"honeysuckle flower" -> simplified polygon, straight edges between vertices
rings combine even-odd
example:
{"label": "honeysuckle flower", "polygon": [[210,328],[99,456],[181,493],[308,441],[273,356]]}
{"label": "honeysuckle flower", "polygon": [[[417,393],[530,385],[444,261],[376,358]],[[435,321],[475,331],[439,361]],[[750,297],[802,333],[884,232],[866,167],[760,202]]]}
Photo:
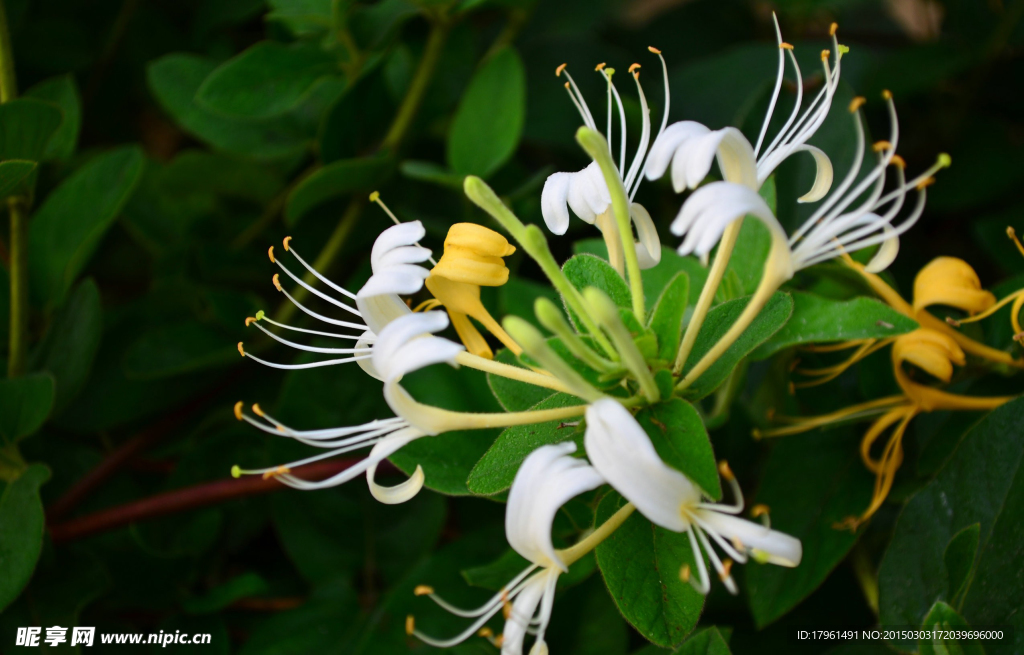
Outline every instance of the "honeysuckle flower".
{"label": "honeysuckle flower", "polygon": [[[588,224],[595,224],[602,233],[608,247],[610,263],[621,273],[624,269],[623,241],[612,213],[612,197],[606,180],[596,161],[579,171],[555,173],[548,177],[543,188],[541,200],[542,214],[548,229],[555,234],[564,235],[569,225],[569,209]],[[630,218],[636,230],[638,239],[633,246],[641,268],[651,268],[661,260],[661,245],[654,223],[646,209],[633,201],[641,179],[651,137],[650,109],[639,79],[639,64],[630,65],[629,72],[635,81],[641,106],[642,126],[638,147],[627,170],[626,165],[626,122],[621,99],[613,81],[614,70],[600,63],[595,70],[604,77],[607,87],[607,119],[604,133],[610,152],[613,144],[613,115],[617,110],[619,121],[619,152],[617,168],[618,180],[628,196]],[[565,86],[585,125],[595,131],[599,131],[595,119],[572,77],[563,64],[556,69],[556,76],[566,75]],[[665,92],[665,106],[658,136],[665,130],[669,109],[669,89],[667,68],[659,50],[648,48],[661,60]]]}
{"label": "honeysuckle flower", "polygon": [[514,254],[515,248],[499,233],[474,223],[457,223],[450,228],[444,244],[444,253],[425,281],[427,288],[447,311],[460,338],[470,352],[491,360],[493,354],[486,341],[469,319],[471,317],[479,322],[517,356],[522,349],[502,328],[482,304],[480,297],[480,286],[500,286],[508,282],[509,272],[502,258]]}
{"label": "honeysuckle flower", "polygon": [[[730,572],[733,561],[745,564],[749,556],[758,561],[793,567],[799,564],[802,554],[801,542],[793,537],[738,517],[745,507],[738,483],[725,464],[719,467],[722,476],[732,488],[735,504],[729,505],[704,501],[707,494],[685,475],[662,461],[647,435],[627,409],[612,398],[592,402],[586,413],[585,443],[587,455],[595,469],[617,491],[634,505],[638,511],[655,524],[671,531],[688,534],[698,574],[692,578],[688,567],[679,573],[700,592],[706,594],[710,588],[710,580],[701,550],[705,553],[729,591],[735,594],[737,589]],[[723,561],[713,547],[712,541],[730,558]],[[764,514],[760,506],[755,514]]]}
{"label": "honeysuckle flower", "polygon": [[995,304],[996,298],[992,293],[982,288],[980,279],[972,267],[962,259],[951,257],[938,257],[921,269],[915,278],[913,292],[913,308],[916,314],[929,306],[940,305],[957,308],[970,314],[974,314],[985,311]]}
{"label": "honeysuckle flower", "polygon": [[415,629],[415,622],[409,619],[406,630],[426,643],[438,647],[451,647],[476,634],[490,637],[490,631],[483,626],[501,610],[505,611],[505,626],[502,635],[492,641],[501,647],[501,655],[522,655],[524,641],[527,633],[535,634],[535,641],[530,651],[530,655],[542,655],[548,652],[544,637],[551,616],[558,575],[567,571],[574,558],[573,550],[556,551],[552,543],[551,531],[554,518],[561,506],[577,495],[597,488],[605,481],[586,461],[570,456],[576,449],[575,443],[568,442],[536,448],[524,461],[515,477],[509,494],[506,512],[506,536],[513,549],[529,561],[530,565],[516,576],[486,603],[474,610],[463,610],[445,601],[426,586],[417,587],[416,594],[428,596],[444,609],[458,616],[477,619],[465,631],[453,638],[445,640],[432,638]]}

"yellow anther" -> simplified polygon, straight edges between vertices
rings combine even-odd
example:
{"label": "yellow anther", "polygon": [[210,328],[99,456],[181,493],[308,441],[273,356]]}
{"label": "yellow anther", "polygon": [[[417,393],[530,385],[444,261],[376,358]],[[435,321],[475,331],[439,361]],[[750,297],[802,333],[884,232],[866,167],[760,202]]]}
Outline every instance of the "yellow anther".
{"label": "yellow anther", "polygon": [[599,71],[603,70],[606,66],[606,62],[602,62],[597,65],[596,64],[595,71]]}
{"label": "yellow anther", "polygon": [[282,287],[279,280],[279,274],[275,274],[272,278],[272,280],[273,284],[278,291],[283,291]]}
{"label": "yellow anther", "polygon": [[893,96],[890,90],[887,89],[882,91],[882,98],[886,100],[891,100]]}
{"label": "yellow anther", "polygon": [[559,77],[563,71],[564,71],[568,64],[564,63],[563,63],[556,68],[556,77]]}
{"label": "yellow anther", "polygon": [[739,551],[743,552],[746,548],[742,541],[737,537],[734,536],[732,539],[733,546]]}
{"label": "yellow anther", "polygon": [[283,465],[277,467],[274,469],[267,471],[262,475],[262,479],[265,480],[271,479],[278,476],[290,473],[290,469]]}
{"label": "yellow anther", "polygon": [[897,155],[893,155],[891,158],[890,163],[897,166],[901,169],[905,169],[906,165],[905,160],[901,156]]}
{"label": "yellow anther", "polygon": [[245,326],[247,327],[252,323],[258,321],[258,319],[254,317],[247,317],[245,320]]}
{"label": "yellow anther", "polygon": [[873,151],[877,153],[882,152],[888,150],[892,148],[892,144],[888,141],[884,140],[881,140],[874,143],[872,147]]}
{"label": "yellow anther", "polygon": [[237,465],[233,465],[231,468],[231,476],[236,479],[240,478],[242,474],[241,468]]}
{"label": "yellow anther", "polygon": [[767,515],[769,512],[769,507],[764,504],[755,504],[751,509],[751,516],[756,518],[762,515]]}
{"label": "yellow anther", "polygon": [[849,112],[853,113],[857,112],[866,102],[866,98],[860,96],[856,96],[851,102],[849,106]]}
{"label": "yellow anther", "polygon": [[237,345],[237,348],[241,356],[245,357],[245,354],[243,346],[243,342],[239,341]]}
{"label": "yellow anther", "polygon": [[722,563],[722,570],[720,574],[719,573],[720,580],[724,581],[730,578],[731,569],[733,565],[733,560],[726,558]]}
{"label": "yellow anther", "polygon": [[1008,237],[1012,240],[1020,253],[1024,256],[1024,246],[1021,242],[1017,237],[1014,230],[1010,225],[1006,229],[1006,233]]}
{"label": "yellow anther", "polygon": [[834,22],[830,24],[829,33],[830,36],[834,36],[836,34],[838,27],[838,23]]}
{"label": "yellow anther", "polygon": [[417,585],[414,590],[414,595],[417,596],[429,595],[434,593],[434,589],[430,586],[426,585]]}
{"label": "yellow anther", "polygon": [[268,250],[268,254],[269,258],[272,263],[276,263],[276,262],[273,251],[275,247],[271,246],[270,246]]}
{"label": "yellow anther", "polygon": [[721,460],[718,465],[718,470],[722,478],[728,481],[735,480],[735,476],[731,470],[726,460]]}
{"label": "yellow anther", "polygon": [[821,51],[821,59],[822,61],[826,61],[830,58],[831,54],[831,51],[826,49]]}
{"label": "yellow anther", "polygon": [[503,634],[501,634],[494,638],[493,642],[492,642],[495,647],[500,648],[501,648],[503,644],[504,638]]}
{"label": "yellow anther", "polygon": [[637,70],[641,68],[641,65],[638,63],[634,63],[629,66],[628,71],[628,72],[633,73]]}
{"label": "yellow anther", "polygon": [[1019,332],[1012,337],[1013,340],[1022,343],[1024,343],[1024,332]]}
{"label": "yellow anther", "polygon": [[801,361],[799,358],[794,358],[787,367],[790,372],[794,371],[799,365]]}
{"label": "yellow anther", "polygon": [[760,429],[756,428],[752,429],[751,434],[752,438],[756,440],[760,440],[761,439],[763,435]]}
{"label": "yellow anther", "polygon": [[373,191],[369,196],[369,201],[375,203],[379,201],[380,195],[379,191]]}
{"label": "yellow anther", "polygon": [[568,91],[570,88],[570,84],[569,82],[565,82],[564,86]]}
{"label": "yellow anther", "polygon": [[953,327],[961,327],[961,322],[949,316],[944,319],[946,323]]}
{"label": "yellow anther", "polygon": [[662,51],[652,46],[649,46],[648,49],[651,53],[660,55],[661,53],[662,55]]}
{"label": "yellow anther", "polygon": [[512,603],[505,601],[502,608],[503,618],[507,621],[511,617],[513,609]]}
{"label": "yellow anther", "polygon": [[414,616],[410,614],[411,615],[407,615],[405,623],[405,630],[406,634],[410,636],[414,634],[415,628],[415,621]]}
{"label": "yellow anther", "polygon": [[682,582],[689,582],[691,575],[691,569],[689,564],[683,564],[680,569],[679,573],[679,577]]}
{"label": "yellow anther", "polygon": [[252,412],[258,416],[263,417],[264,413],[259,405],[260,404],[254,403],[252,406]]}
{"label": "yellow anther", "polygon": [[243,419],[242,408],[243,410],[243,401],[237,401],[233,408],[234,415],[237,420],[242,421]]}
{"label": "yellow anther", "polygon": [[794,50],[794,46],[791,44],[787,42],[783,42],[779,44],[779,48],[786,50]]}
{"label": "yellow anther", "polygon": [[292,238],[291,236],[286,236],[283,240],[283,245],[285,252],[289,251],[289,245]]}
{"label": "yellow anther", "polygon": [[478,636],[486,638],[490,638],[494,636],[493,630],[491,628],[484,626],[486,627],[481,628],[477,633]]}
{"label": "yellow anther", "polygon": [[935,177],[927,177],[919,182],[916,186],[916,189],[920,191],[935,183]]}

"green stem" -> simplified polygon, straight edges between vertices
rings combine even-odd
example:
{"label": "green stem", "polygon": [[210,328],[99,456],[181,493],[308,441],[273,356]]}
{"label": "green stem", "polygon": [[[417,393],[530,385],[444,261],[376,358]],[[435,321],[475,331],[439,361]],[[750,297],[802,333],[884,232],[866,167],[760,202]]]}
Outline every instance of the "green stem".
{"label": "green stem", "polygon": [[17,96],[17,85],[10,39],[4,2],[0,0],[0,103],[8,102]]}
{"label": "green stem", "polygon": [[415,74],[390,128],[381,145],[386,150],[397,150],[414,120],[426,91],[432,79],[449,32],[448,22],[442,17],[437,19],[429,34],[425,49]]}
{"label": "green stem", "polygon": [[567,567],[577,561],[600,544],[625,522],[636,508],[632,503],[627,503],[583,540],[570,547],[556,552]]}
{"label": "green stem", "polygon": [[673,370],[676,375],[680,374],[690,353],[716,294],[727,267],[730,257],[736,243],[742,225],[743,219],[735,221],[726,228],[720,241],[717,253],[713,264],[686,329],[678,351]]}
{"label": "green stem", "polygon": [[461,365],[495,375],[560,392],[572,394],[572,390],[563,382],[554,376],[545,374],[477,356],[467,352],[461,352],[456,357],[456,361]]}
{"label": "green stem", "polygon": [[28,214],[25,200],[21,198],[9,198],[8,203],[10,222],[10,313],[8,377],[14,378],[25,374],[27,363],[28,304],[27,263],[27,226]]}
{"label": "green stem", "polygon": [[629,208],[629,202],[618,171],[612,159],[608,144],[604,137],[596,131],[582,126],[577,132],[576,139],[584,149],[600,166],[611,197],[613,214],[618,227],[632,299],[633,311],[639,321],[644,322],[646,315],[641,273],[635,247]]}
{"label": "green stem", "polygon": [[621,320],[618,307],[604,292],[594,287],[588,287],[584,292],[584,297],[596,315],[600,326],[604,328],[611,338],[620,355],[623,365],[633,374],[640,386],[643,394],[648,401],[655,404],[660,398],[660,392],[643,356],[634,342],[631,334]]}

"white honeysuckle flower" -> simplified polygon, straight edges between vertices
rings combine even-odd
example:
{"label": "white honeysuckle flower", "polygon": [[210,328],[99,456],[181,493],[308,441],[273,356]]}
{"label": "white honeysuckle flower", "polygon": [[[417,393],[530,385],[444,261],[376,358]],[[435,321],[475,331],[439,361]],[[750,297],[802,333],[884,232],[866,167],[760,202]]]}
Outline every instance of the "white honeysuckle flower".
{"label": "white honeysuckle flower", "polygon": [[516,576],[501,590],[479,608],[466,610],[453,606],[434,593],[433,589],[425,586],[417,587],[416,595],[427,595],[441,607],[458,616],[477,619],[470,627],[452,639],[442,640],[432,638],[416,630],[414,623],[409,623],[409,632],[428,644],[445,648],[453,646],[476,634],[490,635],[483,625],[504,608],[506,622],[500,641],[502,655],[522,655],[523,643],[528,632],[536,637],[529,655],[545,655],[548,651],[544,636],[550,620],[558,577],[567,567],[552,545],[551,530],[554,517],[561,506],[575,496],[598,487],[605,481],[586,461],[570,456],[577,449],[573,442],[538,447],[524,461],[513,481],[506,510],[506,535],[510,546],[532,563]]}
{"label": "white honeysuckle flower", "polygon": [[[609,256],[614,265],[619,255],[615,249],[620,241],[618,229],[612,216],[611,197],[606,181],[597,163],[593,162],[578,172],[557,172],[548,177],[542,191],[541,203],[543,219],[550,231],[559,235],[565,234],[569,225],[569,209],[581,219],[590,224],[596,224],[610,243]],[[639,64],[633,64],[629,70],[635,81],[641,106],[642,126],[637,150],[627,170],[626,165],[626,123],[621,98],[612,80],[613,70],[601,64],[596,69],[606,80],[608,96],[606,129],[603,134],[612,150],[613,116],[617,110],[619,121],[619,153],[617,171],[630,204],[630,217],[636,229],[638,239],[634,245],[641,268],[651,268],[660,261],[661,247],[655,226],[648,212],[640,204],[633,201],[641,180],[651,138],[650,110],[639,80]],[[564,64],[555,71],[558,76],[565,75],[568,80],[565,86],[585,125],[591,129],[599,131],[590,109]],[[665,130],[669,109],[669,89],[667,68],[659,50],[648,48],[661,60],[665,92],[665,106],[658,136]]]}
{"label": "white honeysuckle flower", "polygon": [[[823,151],[806,143],[811,138],[827,117],[840,77],[840,64],[843,48],[837,43],[835,23],[830,31],[834,49],[834,64],[829,66],[829,51],[822,51],[822,61],[826,83],[803,113],[803,90],[802,75],[791,45],[783,41],[777,18],[775,28],[779,49],[778,73],[772,96],[756,146],[752,146],[740,131],[732,127],[714,130],[694,121],[677,122],[665,129],[652,145],[645,173],[649,180],[661,179],[671,163],[671,179],[676,193],[695,188],[706,178],[716,158],[724,179],[757,190],[786,158],[801,151],[811,154],[816,164],[816,177],[811,189],[798,202],[814,202],[825,196],[832,184],[833,172],[830,160]],[[797,95],[794,107],[788,119],[764,152],[760,151],[775,109],[785,74],[785,63],[787,53],[795,72]]]}
{"label": "white honeysuckle flower", "polygon": [[[361,319],[362,323],[334,319],[315,312],[298,301],[282,286],[277,273],[273,279],[274,286],[304,313],[328,325],[357,330],[358,334],[346,334],[294,327],[268,318],[262,311],[245,320],[247,326],[253,324],[273,339],[295,349],[313,353],[347,355],[341,358],[300,364],[279,364],[267,361],[248,352],[239,344],[240,354],[267,366],[288,370],[312,368],[356,361],[372,378],[383,379],[372,363],[371,356],[376,337],[390,322],[412,312],[400,296],[415,294],[421,289],[429,271],[418,264],[431,259],[431,251],[418,245],[418,241],[425,236],[425,230],[419,220],[395,225],[384,230],[377,238],[371,252],[372,275],[356,295],[326,278],[296,252],[290,237],[284,239],[283,246],[302,266],[330,289],[355,303],[355,308],[334,296],[313,287],[291,271],[274,253],[273,246],[268,252],[271,261],[300,286],[325,301]],[[354,340],[355,344],[349,348],[331,348],[307,346],[280,337],[261,325],[263,321],[284,329],[325,337]]]}
{"label": "white honeysuckle flower", "polygon": [[[705,494],[688,476],[662,462],[649,438],[627,409],[613,399],[603,399],[591,404],[586,413],[585,444],[588,458],[600,475],[650,521],[668,530],[688,534],[698,572],[692,578],[686,566],[680,574],[699,591],[706,594],[710,588],[710,580],[701,550],[705,553],[729,591],[738,593],[730,572],[733,561],[745,564],[749,556],[758,561],[793,567],[799,564],[802,554],[801,541],[761,524],[738,518],[744,506],[738,483],[724,464],[720,468],[735,497],[735,505],[705,502]],[[713,547],[712,541],[731,559],[723,561]],[[762,508],[757,508],[754,514],[763,514]]]}
{"label": "white honeysuckle flower", "polygon": [[[275,419],[254,404],[252,410],[256,417],[244,413],[241,401],[235,407],[235,416],[270,434],[292,438],[304,444],[323,449],[327,452],[281,466],[259,469],[245,470],[235,467],[232,475],[254,474],[277,478],[289,486],[306,490],[317,489],[339,485],[365,472],[371,492],[379,501],[390,504],[404,502],[414,496],[423,486],[425,476],[420,466],[408,480],[394,487],[382,487],[374,479],[377,465],[412,440],[444,432],[451,420],[450,414],[415,402],[398,384],[403,375],[429,365],[444,362],[456,367],[455,356],[464,350],[463,346],[429,334],[447,327],[449,318],[442,312],[409,313],[393,320],[383,328],[372,350],[373,368],[381,374],[385,383],[384,395],[397,417],[371,421],[362,425],[318,430],[296,430]],[[366,458],[332,477],[319,481],[306,481],[290,473],[293,468],[368,447],[373,446]]]}

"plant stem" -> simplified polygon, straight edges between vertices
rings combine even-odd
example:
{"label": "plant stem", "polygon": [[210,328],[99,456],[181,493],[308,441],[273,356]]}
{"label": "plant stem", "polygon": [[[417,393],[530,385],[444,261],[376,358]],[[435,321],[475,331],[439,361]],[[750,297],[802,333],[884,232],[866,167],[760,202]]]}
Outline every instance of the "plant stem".
{"label": "plant stem", "polygon": [[17,85],[10,39],[4,2],[0,0],[0,103],[4,103],[14,99],[17,94]]}
{"label": "plant stem", "polygon": [[421,59],[415,74],[390,128],[381,145],[383,149],[394,151],[398,149],[413,121],[432,78],[449,32],[449,26],[446,18],[442,17],[436,20],[431,30]]}
{"label": "plant stem", "polygon": [[719,287],[738,237],[744,219],[740,219],[729,225],[723,233],[715,259],[685,332],[679,348],[673,369],[674,374],[679,375],[683,369]]}
{"label": "plant stem", "polygon": [[627,503],[583,540],[570,547],[556,552],[567,567],[577,561],[584,555],[594,549],[623,524],[635,510],[635,506],[631,503]]}
{"label": "plant stem", "polygon": [[[10,226],[9,252],[10,302],[10,320],[7,377],[17,377],[25,373],[27,354],[28,298],[27,261],[26,243],[27,235],[28,207],[26,198],[7,198]],[[0,0],[0,104],[14,100],[17,94],[17,85],[10,39],[4,3]]]}
{"label": "plant stem", "polygon": [[487,359],[467,352],[463,352],[456,356],[456,360],[459,364],[488,373],[565,393],[573,393],[562,381],[552,376],[496,361]]}

